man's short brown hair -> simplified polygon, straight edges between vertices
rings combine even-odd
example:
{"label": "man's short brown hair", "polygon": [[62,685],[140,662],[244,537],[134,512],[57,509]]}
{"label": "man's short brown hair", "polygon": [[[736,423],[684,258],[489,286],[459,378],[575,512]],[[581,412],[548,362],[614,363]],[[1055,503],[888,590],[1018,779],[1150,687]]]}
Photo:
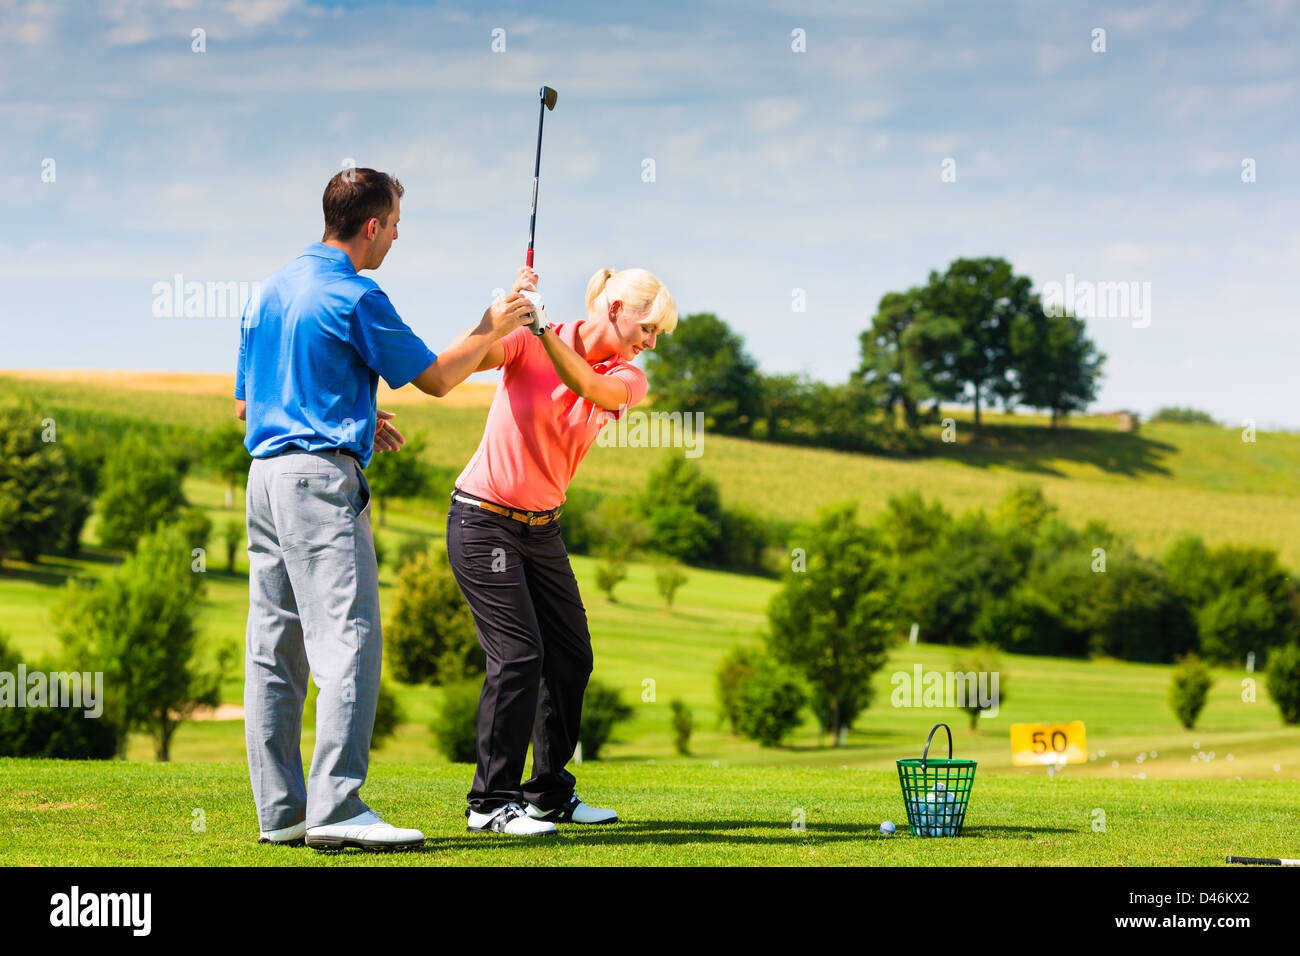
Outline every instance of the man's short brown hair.
{"label": "man's short brown hair", "polygon": [[333,239],[345,241],[352,239],[371,218],[378,218],[386,227],[388,216],[392,213],[396,199],[404,196],[404,188],[396,178],[373,169],[349,167],[334,175],[326,186],[322,201],[325,223],[324,240]]}

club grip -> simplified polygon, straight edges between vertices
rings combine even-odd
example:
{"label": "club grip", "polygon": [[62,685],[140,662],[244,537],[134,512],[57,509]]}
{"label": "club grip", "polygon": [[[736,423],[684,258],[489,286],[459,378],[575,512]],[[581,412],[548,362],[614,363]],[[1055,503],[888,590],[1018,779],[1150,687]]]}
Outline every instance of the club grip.
{"label": "club grip", "polygon": [[529,269],[533,267],[534,255],[534,251],[532,247],[527,250],[526,259],[526,265]]}

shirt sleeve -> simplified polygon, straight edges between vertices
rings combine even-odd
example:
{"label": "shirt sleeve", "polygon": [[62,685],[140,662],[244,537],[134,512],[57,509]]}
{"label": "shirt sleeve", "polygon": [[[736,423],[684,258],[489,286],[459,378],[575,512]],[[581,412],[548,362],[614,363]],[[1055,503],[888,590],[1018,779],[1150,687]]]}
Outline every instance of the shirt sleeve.
{"label": "shirt sleeve", "polygon": [[625,412],[643,401],[647,395],[648,383],[645,374],[637,367],[625,364],[614,366],[602,374],[622,381],[627,390],[627,399],[623,407],[611,413],[613,420],[619,420]]}
{"label": "shirt sleeve", "polygon": [[534,336],[528,327],[524,326],[512,331],[500,340],[504,351],[504,359],[502,363],[494,368],[504,368],[512,364],[523,351],[525,344],[524,336]]}
{"label": "shirt sleeve", "polygon": [[399,317],[385,293],[378,289],[371,289],[358,300],[349,329],[349,340],[367,366],[384,378],[390,388],[397,389],[407,384],[424,371],[435,361],[436,355]]}
{"label": "shirt sleeve", "polygon": [[241,321],[241,330],[240,345],[238,353],[235,384],[233,397],[237,400],[245,400],[246,357],[247,339],[247,324]]}

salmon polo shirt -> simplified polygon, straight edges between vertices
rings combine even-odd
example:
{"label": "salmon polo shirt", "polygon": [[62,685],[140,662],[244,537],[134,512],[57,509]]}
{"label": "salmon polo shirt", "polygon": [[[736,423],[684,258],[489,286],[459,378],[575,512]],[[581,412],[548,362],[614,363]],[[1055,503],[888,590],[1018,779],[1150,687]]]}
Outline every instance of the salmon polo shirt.
{"label": "salmon polo shirt", "polygon": [[[618,379],[626,386],[627,400],[618,411],[608,411],[574,393],[564,384],[539,338],[524,325],[501,339],[505,354],[502,379],[493,397],[481,443],[455,483],[465,493],[523,511],[546,511],[562,504],[573,475],[606,422],[618,419],[647,396],[646,374],[617,355],[591,367],[598,374]],[[552,325],[552,332],[575,351],[579,322]]]}

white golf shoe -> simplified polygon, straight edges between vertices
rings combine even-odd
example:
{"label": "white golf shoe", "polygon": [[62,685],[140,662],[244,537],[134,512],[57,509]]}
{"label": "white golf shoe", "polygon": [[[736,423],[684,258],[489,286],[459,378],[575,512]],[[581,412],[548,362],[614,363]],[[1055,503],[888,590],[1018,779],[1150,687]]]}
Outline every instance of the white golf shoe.
{"label": "white golf shoe", "polygon": [[558,831],[554,824],[533,819],[522,810],[518,804],[510,803],[490,813],[479,813],[470,808],[466,810],[468,831],[484,833],[492,832],[520,836],[547,836],[556,835]]}
{"label": "white golf shoe", "polygon": [[303,845],[307,827],[304,821],[289,827],[260,832],[258,843],[295,846]]}
{"label": "white golf shoe", "polygon": [[593,808],[584,804],[575,793],[562,807],[547,811],[529,803],[527,807],[527,815],[536,820],[542,820],[594,825],[614,823],[618,821],[618,816],[615,810]]}
{"label": "white golf shoe", "polygon": [[367,810],[352,819],[333,824],[308,828],[305,837],[306,845],[316,849],[337,849],[353,847],[369,850],[389,850],[412,849],[423,846],[426,837],[420,830],[397,828],[388,823],[372,810]]}

